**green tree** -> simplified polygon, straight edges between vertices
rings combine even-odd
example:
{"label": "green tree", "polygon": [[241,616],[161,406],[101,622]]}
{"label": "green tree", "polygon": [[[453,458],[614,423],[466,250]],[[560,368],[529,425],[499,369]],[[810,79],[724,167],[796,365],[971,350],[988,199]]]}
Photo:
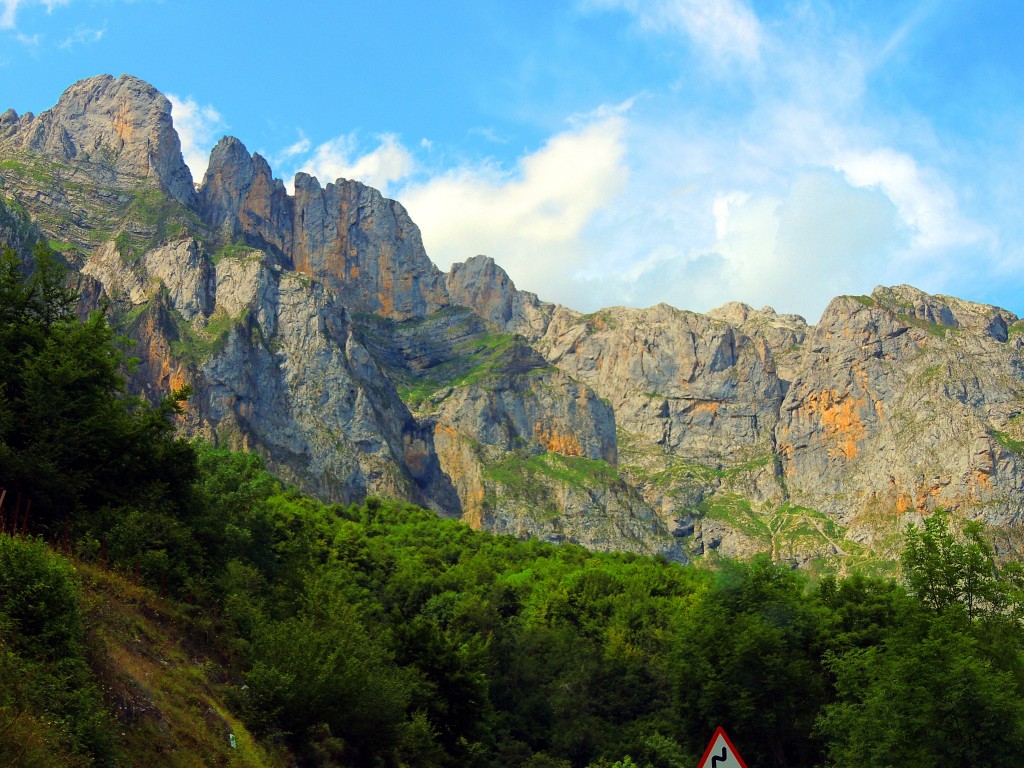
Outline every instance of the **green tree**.
{"label": "green tree", "polygon": [[814,722],[827,694],[827,680],[820,663],[824,617],[820,604],[805,593],[806,582],[800,575],[774,565],[767,556],[757,556],[751,563],[727,562],[712,585],[690,611],[680,616],[674,658],[676,708],[681,717],[678,741],[698,755],[717,725],[729,729],[749,764],[763,766],[810,766],[819,764],[821,746],[812,735]]}
{"label": "green tree", "polygon": [[1019,617],[1024,616],[1024,604],[1021,599],[1022,578],[1019,563],[1000,568],[996,563],[993,548],[984,535],[984,525],[975,521],[967,521],[960,536],[951,530],[948,515],[938,512],[925,520],[923,529],[910,525],[905,532],[901,561],[903,576],[912,594],[924,604],[937,611],[962,610],[969,621],[982,616],[1009,614]]}
{"label": "green tree", "polygon": [[817,731],[827,740],[830,764],[838,768],[861,766],[947,765],[980,768],[1000,768],[1018,765],[1024,746],[1024,635],[1020,623],[1016,568],[998,568],[981,526],[969,523],[961,536],[951,533],[946,515],[938,514],[926,520],[923,529],[908,528],[901,560],[908,595],[901,597],[891,589],[860,578],[847,584],[826,586],[822,593],[837,619],[825,665],[834,676],[835,700],[822,709]]}
{"label": "green tree", "polygon": [[965,768],[1009,768],[1019,765],[1024,749],[1024,704],[1019,677],[1013,670],[1001,669],[985,644],[963,630],[961,623],[947,616],[925,613],[899,628],[880,645],[855,649],[831,659],[829,666],[835,675],[837,700],[825,707],[818,724],[819,732],[828,739],[830,764],[838,768],[869,766],[900,768],[907,765],[958,766]]}
{"label": "green tree", "polygon": [[122,371],[127,362],[121,346],[102,312],[96,312],[83,322],[75,314],[77,294],[65,287],[65,270],[54,253],[42,245],[36,247],[34,269],[26,276],[15,253],[9,249],[0,256],[0,483],[11,491],[32,499],[32,526],[38,531],[59,526],[67,516],[108,506],[139,506],[182,498],[196,473],[191,447],[174,439],[172,419],[186,393],[179,393],[154,406],[125,394]]}
{"label": "green tree", "polygon": [[0,765],[47,765],[63,756],[65,765],[110,765],[114,757],[110,722],[86,659],[76,575],[67,560],[52,553],[41,541],[0,534]]}

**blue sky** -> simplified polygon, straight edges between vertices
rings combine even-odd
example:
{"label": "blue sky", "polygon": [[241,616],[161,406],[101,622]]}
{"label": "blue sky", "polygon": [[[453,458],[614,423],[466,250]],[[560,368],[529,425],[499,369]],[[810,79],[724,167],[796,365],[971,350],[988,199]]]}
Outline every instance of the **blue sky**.
{"label": "blue sky", "polygon": [[403,202],[421,228],[429,254],[441,268],[481,252],[493,256],[523,288],[584,311],[615,304],[650,305],[661,301],[702,312],[733,299],[817,319],[830,297],[900,283],[1024,311],[1024,53],[1024,4],[1007,0],[892,0],[881,2],[842,0],[519,0],[246,3],[181,0],[0,0],[0,108],[40,112],[75,80],[104,72],[142,76],[171,98],[187,161],[198,181],[213,143],[227,132],[262,154],[286,183],[301,169],[327,183],[340,176],[364,180]]}

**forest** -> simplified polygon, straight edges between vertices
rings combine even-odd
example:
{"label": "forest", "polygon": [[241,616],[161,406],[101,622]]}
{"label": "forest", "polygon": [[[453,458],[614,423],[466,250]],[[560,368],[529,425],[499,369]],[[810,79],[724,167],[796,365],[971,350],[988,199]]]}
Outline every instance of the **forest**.
{"label": "forest", "polygon": [[997,557],[983,527],[937,514],[906,530],[898,580],[857,574],[816,579],[761,557],[698,568],[631,554],[608,554],[484,533],[404,503],[372,498],[359,505],[328,505],[301,494],[266,471],[258,456],[176,438],[173,419],[187,403],[188,391],[177,392],[155,405],[126,393],[124,373],[133,361],[102,311],[81,319],[57,257],[41,245],[30,269],[10,250],[0,258],[0,487],[5,495],[0,537],[0,766],[112,766],[150,763],[119,742],[118,715],[106,696],[82,605],[82,569],[100,568],[125,574],[171,603],[189,607],[235,714],[263,742],[300,765],[357,767],[694,768],[716,727],[723,726],[750,768],[817,766],[1016,766],[1024,749],[1024,578],[1020,565]]}

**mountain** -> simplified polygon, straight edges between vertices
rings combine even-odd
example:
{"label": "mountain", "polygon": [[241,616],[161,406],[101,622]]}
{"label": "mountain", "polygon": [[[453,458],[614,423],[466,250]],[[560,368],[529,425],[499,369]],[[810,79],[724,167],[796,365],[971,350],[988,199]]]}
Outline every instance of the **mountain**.
{"label": "mountain", "polygon": [[258,451],[277,474],[323,499],[353,503],[371,494],[403,498],[488,530],[687,559],[715,552],[735,556],[763,550],[811,569],[888,558],[902,528],[941,507],[991,524],[1002,548],[1017,550],[1024,492],[1024,323],[1006,310],[899,286],[832,301],[816,326],[797,316],[732,303],[704,315],[660,305],[644,310],[618,307],[584,315],[519,290],[493,260],[478,255],[442,274],[428,258],[418,229],[401,204],[354,180],[326,183],[300,172],[291,195],[263,158],[229,136],[214,147],[205,177],[196,186],[182,157],[167,98],[133,77],[100,76],[77,82],[44,114],[0,114],[0,240],[24,253],[40,238],[64,255],[82,292],[84,310],[106,306],[140,358],[130,385],[153,399],[188,384],[193,392],[180,429],[219,444]]}

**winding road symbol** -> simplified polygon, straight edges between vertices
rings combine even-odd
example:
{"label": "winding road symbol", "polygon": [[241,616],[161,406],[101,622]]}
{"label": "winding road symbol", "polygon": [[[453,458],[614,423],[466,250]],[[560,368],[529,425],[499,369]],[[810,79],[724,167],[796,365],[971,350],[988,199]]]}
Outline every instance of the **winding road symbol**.
{"label": "winding road symbol", "polygon": [[749,768],[740,756],[723,728],[719,727],[715,732],[697,768]]}

